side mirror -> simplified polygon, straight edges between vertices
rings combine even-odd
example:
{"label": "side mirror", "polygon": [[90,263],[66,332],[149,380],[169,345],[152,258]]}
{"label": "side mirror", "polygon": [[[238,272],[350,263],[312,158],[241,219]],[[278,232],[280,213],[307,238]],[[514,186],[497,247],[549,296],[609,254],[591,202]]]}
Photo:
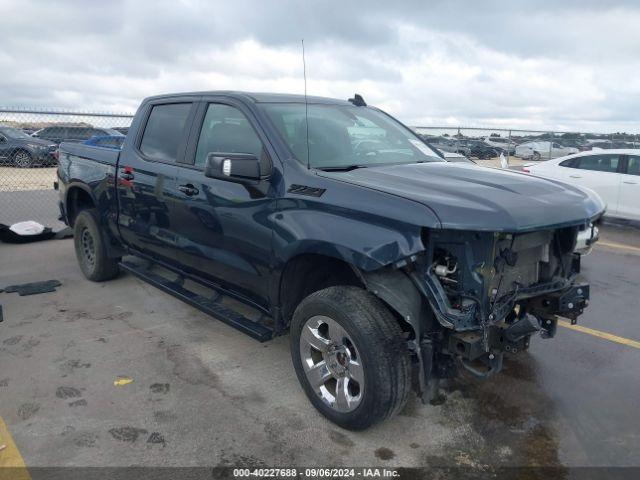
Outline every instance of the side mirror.
{"label": "side mirror", "polygon": [[261,177],[260,166],[260,161],[254,154],[234,153],[212,152],[207,155],[205,164],[204,173],[206,177],[241,183],[246,182],[258,181]]}

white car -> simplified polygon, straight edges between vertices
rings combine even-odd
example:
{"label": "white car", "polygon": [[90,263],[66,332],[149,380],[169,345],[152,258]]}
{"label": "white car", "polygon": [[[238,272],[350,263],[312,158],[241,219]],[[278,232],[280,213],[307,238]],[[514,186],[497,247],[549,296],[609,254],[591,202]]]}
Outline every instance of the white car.
{"label": "white car", "polygon": [[588,151],[535,164],[526,164],[522,171],[543,177],[561,180],[567,183],[587,188],[596,192],[608,206],[605,215],[630,220],[640,220],[640,149],[621,149],[611,150]]}
{"label": "white car", "polygon": [[570,147],[566,147],[556,142],[542,141],[536,141],[534,142],[528,142],[518,145],[515,149],[515,156],[524,159],[529,159],[537,161],[544,159],[552,159],[566,156],[579,152],[578,148]]}

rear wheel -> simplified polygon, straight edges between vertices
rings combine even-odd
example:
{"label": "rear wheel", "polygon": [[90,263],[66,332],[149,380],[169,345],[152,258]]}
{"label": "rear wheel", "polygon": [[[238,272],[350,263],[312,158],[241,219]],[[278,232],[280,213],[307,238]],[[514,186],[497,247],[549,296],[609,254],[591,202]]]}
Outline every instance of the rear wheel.
{"label": "rear wheel", "polygon": [[110,258],[107,253],[106,243],[99,224],[97,211],[94,209],[88,209],[80,212],[75,220],[74,227],[74,240],[76,256],[81,270],[87,279],[98,282],[109,280],[117,276],[119,271],[118,263],[120,259],[114,258]]}
{"label": "rear wheel", "polygon": [[13,161],[16,167],[21,168],[29,168],[33,166],[34,162],[33,156],[27,151],[23,150],[18,150],[13,156]]}
{"label": "rear wheel", "polygon": [[406,403],[410,389],[410,359],[402,331],[392,314],[377,298],[360,288],[350,286],[328,287],[305,298],[295,311],[291,326],[291,351],[296,374],[311,403],[328,419],[346,429],[362,430],[399,412]]}

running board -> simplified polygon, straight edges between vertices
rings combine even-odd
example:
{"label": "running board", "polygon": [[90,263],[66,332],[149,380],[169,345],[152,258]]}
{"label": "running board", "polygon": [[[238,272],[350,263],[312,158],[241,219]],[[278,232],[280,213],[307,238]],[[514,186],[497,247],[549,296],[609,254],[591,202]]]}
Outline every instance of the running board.
{"label": "running board", "polygon": [[151,271],[132,262],[123,261],[119,263],[123,269],[129,272],[148,283],[198,309],[216,318],[261,342],[264,342],[273,338],[273,330],[259,323],[254,322],[239,313],[220,303],[193,292],[185,288],[179,283],[175,281],[171,281],[158,274]]}

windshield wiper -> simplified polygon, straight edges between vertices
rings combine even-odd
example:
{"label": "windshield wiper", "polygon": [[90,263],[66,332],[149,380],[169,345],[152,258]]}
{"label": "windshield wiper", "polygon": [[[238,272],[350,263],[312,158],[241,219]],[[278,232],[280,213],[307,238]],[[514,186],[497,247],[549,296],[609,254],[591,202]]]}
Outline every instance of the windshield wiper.
{"label": "windshield wiper", "polygon": [[316,167],[320,170],[325,171],[350,171],[361,168],[366,168],[366,166],[364,165],[353,164],[351,165],[340,166],[324,167]]}

